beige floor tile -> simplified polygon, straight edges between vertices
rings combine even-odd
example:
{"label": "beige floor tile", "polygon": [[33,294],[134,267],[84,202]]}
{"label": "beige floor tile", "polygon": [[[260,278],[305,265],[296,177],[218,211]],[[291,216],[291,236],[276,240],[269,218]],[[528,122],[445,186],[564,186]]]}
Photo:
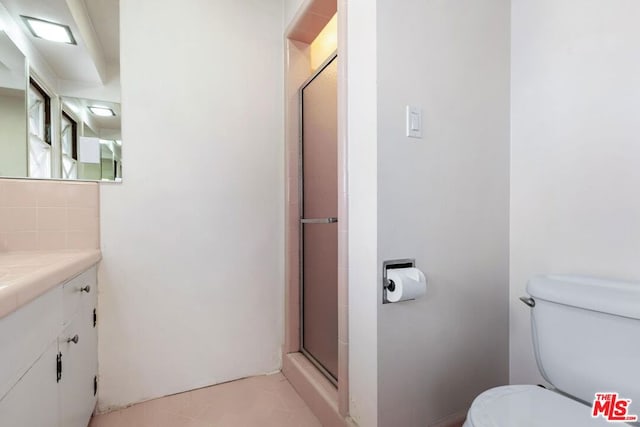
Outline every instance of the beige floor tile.
{"label": "beige floor tile", "polygon": [[322,426],[283,375],[279,373],[273,375],[253,377],[211,387],[196,390],[146,402],[125,409],[94,417],[89,427],[262,427],[318,427]]}

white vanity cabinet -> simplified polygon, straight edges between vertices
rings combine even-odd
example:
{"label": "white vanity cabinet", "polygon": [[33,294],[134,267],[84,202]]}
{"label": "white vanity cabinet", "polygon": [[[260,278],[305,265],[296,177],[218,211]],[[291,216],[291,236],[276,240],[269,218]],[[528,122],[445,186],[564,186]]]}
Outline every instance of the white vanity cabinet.
{"label": "white vanity cabinet", "polygon": [[63,286],[64,295],[63,299],[64,307],[65,327],[59,341],[59,347],[62,370],[59,384],[60,416],[60,427],[86,427],[96,404],[98,362],[97,357],[97,319],[95,310],[97,303],[97,291],[95,273],[95,269],[91,269]]}
{"label": "white vanity cabinet", "polygon": [[87,427],[96,402],[97,380],[97,320],[95,311],[97,300],[96,267],[92,267],[80,275],[56,287],[4,318],[0,320],[0,421],[1,427]]}

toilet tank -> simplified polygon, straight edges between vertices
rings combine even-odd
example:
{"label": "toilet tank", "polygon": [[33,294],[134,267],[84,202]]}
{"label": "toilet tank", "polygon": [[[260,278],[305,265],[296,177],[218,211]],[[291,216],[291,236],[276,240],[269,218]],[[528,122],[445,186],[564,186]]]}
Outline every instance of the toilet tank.
{"label": "toilet tank", "polygon": [[536,303],[531,310],[532,333],[535,354],[539,369],[544,378],[559,390],[591,405],[596,392],[618,392],[621,398],[631,399],[635,402],[640,402],[640,283],[575,276],[551,276],[536,276],[528,282],[527,291]]}

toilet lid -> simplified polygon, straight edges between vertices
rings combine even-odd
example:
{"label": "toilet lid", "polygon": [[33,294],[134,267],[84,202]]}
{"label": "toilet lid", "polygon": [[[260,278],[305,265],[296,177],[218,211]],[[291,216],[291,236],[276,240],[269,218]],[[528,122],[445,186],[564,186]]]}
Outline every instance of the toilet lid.
{"label": "toilet lid", "polygon": [[[498,387],[488,390],[476,397],[468,413],[467,424],[473,427],[506,427],[510,426],[527,427],[549,427],[556,426],[569,427],[612,426],[601,417],[597,418],[591,418],[591,408],[556,392],[532,385],[519,385]],[[621,427],[628,424],[615,423]]]}

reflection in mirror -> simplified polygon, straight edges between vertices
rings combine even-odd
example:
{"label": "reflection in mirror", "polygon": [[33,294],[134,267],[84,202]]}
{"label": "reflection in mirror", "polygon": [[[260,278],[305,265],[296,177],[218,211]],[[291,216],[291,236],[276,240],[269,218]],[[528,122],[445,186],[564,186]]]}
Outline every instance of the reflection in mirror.
{"label": "reflection in mirror", "polygon": [[108,102],[68,97],[62,97],[62,105],[61,124],[62,178],[67,179],[101,180],[118,182],[122,180],[122,150],[121,127],[121,111],[120,104]]}
{"label": "reflection in mirror", "polygon": [[51,178],[52,157],[51,128],[51,98],[43,88],[34,80],[30,79],[28,95],[28,116],[29,139],[28,143],[29,171],[28,176],[32,178]]}
{"label": "reflection in mirror", "polygon": [[[100,99],[118,103],[120,99],[120,73],[119,0],[0,0],[0,177],[121,181],[122,165],[120,126],[120,105],[90,100]],[[73,37],[75,44],[61,43],[58,38],[42,34],[34,34],[24,17],[51,22],[66,30],[65,34]],[[104,107],[108,109],[90,111],[89,107]]]}
{"label": "reflection in mirror", "polygon": [[27,176],[27,131],[26,108],[26,96],[25,92],[27,87],[25,57],[4,32],[0,31],[0,176]]}

